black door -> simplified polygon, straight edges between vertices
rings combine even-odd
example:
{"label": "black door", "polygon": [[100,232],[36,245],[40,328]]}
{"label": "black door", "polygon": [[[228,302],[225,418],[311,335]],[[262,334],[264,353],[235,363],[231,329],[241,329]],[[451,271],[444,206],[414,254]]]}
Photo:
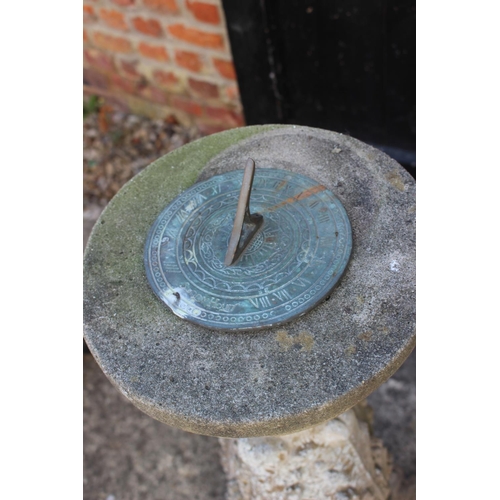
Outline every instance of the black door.
{"label": "black door", "polygon": [[415,165],[415,1],[410,0],[222,0],[247,124],[279,123],[309,125],[348,134],[379,147],[399,161],[413,174]]}

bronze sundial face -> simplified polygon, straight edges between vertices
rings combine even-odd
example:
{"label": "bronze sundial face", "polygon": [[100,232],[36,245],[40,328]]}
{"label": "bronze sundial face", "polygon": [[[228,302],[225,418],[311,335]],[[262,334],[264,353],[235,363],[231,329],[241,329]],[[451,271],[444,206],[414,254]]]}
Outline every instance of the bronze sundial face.
{"label": "bronze sundial face", "polygon": [[341,277],[347,265],[352,247],[351,226],[344,207],[331,191],[306,176],[279,169],[257,169],[250,159],[245,170],[229,172],[194,185],[176,198],[163,210],[153,225],[146,241],[144,258],[147,277],[155,293],[178,316],[210,329],[233,330],[252,330],[284,323],[304,314],[328,296]]}

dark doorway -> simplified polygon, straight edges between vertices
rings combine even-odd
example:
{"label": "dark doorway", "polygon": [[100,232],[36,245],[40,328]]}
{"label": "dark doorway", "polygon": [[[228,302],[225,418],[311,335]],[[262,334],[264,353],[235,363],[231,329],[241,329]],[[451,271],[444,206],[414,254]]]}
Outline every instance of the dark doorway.
{"label": "dark doorway", "polygon": [[415,1],[409,0],[223,0],[224,7],[243,106],[247,124],[280,123],[315,126],[351,135],[384,150],[415,175]]}

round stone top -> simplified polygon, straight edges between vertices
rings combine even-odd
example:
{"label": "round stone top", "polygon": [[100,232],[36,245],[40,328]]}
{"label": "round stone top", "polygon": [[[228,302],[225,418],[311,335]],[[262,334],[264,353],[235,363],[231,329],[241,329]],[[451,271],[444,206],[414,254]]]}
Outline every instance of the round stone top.
{"label": "round stone top", "polygon": [[[400,165],[379,150],[342,134],[301,126],[266,125],[240,128],[208,136],[165,155],[127,183],[104,210],[90,237],[84,256],[84,318],[86,343],[106,375],[129,400],[154,419],[191,432],[222,437],[248,437],[293,433],[339,415],[366,397],[393,374],[411,352],[415,343],[415,182]],[[285,325],[256,331],[214,331],[179,318],[154,294],[147,280],[143,261],[144,247],[151,226],[166,205],[196,181],[243,167],[248,158],[254,159],[258,168],[284,169],[310,177],[331,190],[342,202],[351,221],[353,245],[351,258],[344,275],[328,299],[303,316]]]}

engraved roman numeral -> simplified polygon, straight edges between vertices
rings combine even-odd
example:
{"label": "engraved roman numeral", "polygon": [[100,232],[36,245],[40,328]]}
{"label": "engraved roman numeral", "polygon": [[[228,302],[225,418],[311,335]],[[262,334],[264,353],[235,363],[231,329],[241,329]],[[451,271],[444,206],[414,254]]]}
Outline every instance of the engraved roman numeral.
{"label": "engraved roman numeral", "polygon": [[173,228],[167,227],[165,231],[165,233],[168,237],[170,240],[174,240],[177,238],[177,234],[176,232],[171,229]]}
{"label": "engraved roman numeral", "polygon": [[[194,196],[194,199],[196,203],[195,208],[200,205],[203,204],[204,200],[206,200],[207,197],[200,193],[196,193]],[[220,190],[220,187],[219,188]]]}
{"label": "engraved roman numeral", "polygon": [[268,308],[272,307],[272,305],[268,297],[267,296],[263,296],[263,297],[254,298],[250,298],[249,300],[254,307],[257,308]]}
{"label": "engraved roman numeral", "polygon": [[325,223],[329,221],[330,220],[329,213],[327,212],[323,212],[325,213],[321,213],[317,218],[320,223]]}
{"label": "engraved roman numeral", "polygon": [[283,302],[292,299],[292,297],[288,292],[287,290],[281,290],[279,291],[273,292],[272,295],[278,299]]}
{"label": "engraved roman numeral", "polygon": [[305,287],[311,284],[311,282],[303,277],[298,277],[292,282],[295,284],[302,287]]}
{"label": "engraved roman numeral", "polygon": [[181,224],[188,218],[189,214],[190,213],[183,209],[180,209],[176,214],[176,218],[177,222]]}

